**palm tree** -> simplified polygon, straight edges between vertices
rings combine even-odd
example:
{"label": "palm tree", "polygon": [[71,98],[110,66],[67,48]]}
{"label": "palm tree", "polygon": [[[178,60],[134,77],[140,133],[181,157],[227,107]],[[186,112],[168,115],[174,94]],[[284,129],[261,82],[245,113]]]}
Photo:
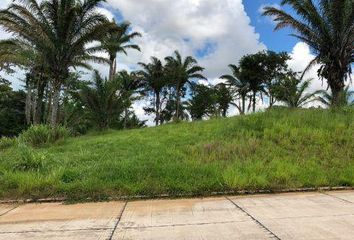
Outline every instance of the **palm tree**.
{"label": "palm tree", "polygon": [[20,39],[30,45],[34,46],[35,50],[43,55],[43,60],[48,64],[48,68],[50,73],[52,90],[51,125],[57,126],[60,94],[62,85],[68,76],[70,68],[75,67],[81,67],[90,68],[87,62],[91,61],[106,62],[104,58],[97,57],[89,54],[86,47],[90,43],[101,40],[112,26],[108,21],[106,17],[100,14],[95,11],[96,7],[100,4],[101,0],[47,0],[39,4],[36,0],[24,0],[20,2],[11,4],[6,10],[0,11],[0,25],[6,30],[16,35]]}
{"label": "palm tree", "polygon": [[124,22],[118,25],[113,19],[112,23],[115,27],[109,30],[105,37],[101,40],[100,45],[92,47],[88,50],[93,52],[102,51],[108,53],[109,57],[109,63],[110,67],[109,74],[109,80],[113,79],[116,73],[117,65],[117,53],[123,53],[127,56],[127,49],[134,49],[140,51],[140,47],[135,44],[130,43],[134,38],[143,36],[137,32],[130,32],[131,24],[127,22]]}
{"label": "palm tree", "polygon": [[265,7],[264,16],[274,16],[277,23],[276,30],[286,27],[291,27],[297,32],[292,35],[309,45],[316,55],[315,59],[313,59],[306,69],[305,72],[316,64],[322,64],[319,73],[320,77],[326,79],[333,95],[333,105],[341,105],[342,103],[339,95],[343,91],[345,84],[351,73],[351,64],[354,60],[354,0],[321,0],[316,3],[312,0],[282,0],[282,5],[288,5],[294,9],[298,16],[296,17],[286,11],[273,7]]}
{"label": "palm tree", "polygon": [[236,98],[240,98],[240,104],[235,103],[234,105],[236,106],[242,116],[246,113],[246,99],[249,92],[249,84],[246,80],[242,78],[240,72],[240,68],[233,64],[230,64],[229,67],[231,69],[232,73],[231,75],[224,75],[219,78],[227,80],[227,84],[232,88],[233,88],[236,93]]}
{"label": "palm tree", "polygon": [[176,104],[175,119],[180,121],[180,114],[181,100],[182,90],[186,84],[191,84],[190,79],[207,79],[200,73],[205,69],[197,65],[197,60],[191,56],[187,56],[184,60],[181,55],[178,51],[175,51],[173,56],[166,57],[165,59],[167,63],[166,66],[167,73],[175,89],[176,93]]}
{"label": "palm tree", "polygon": [[[26,100],[26,116],[27,124],[31,124],[31,115],[33,116],[33,124],[39,124],[41,120],[42,116],[42,105],[44,94],[44,90],[48,83],[47,70],[48,66],[43,59],[43,55],[34,48],[34,46],[27,44],[27,42],[20,39],[14,39],[0,40],[0,65],[5,66],[5,70],[12,72],[11,66],[17,66],[29,72],[26,75],[26,89],[27,93]],[[34,110],[32,114],[30,110]]]}
{"label": "palm tree", "polygon": [[274,96],[280,101],[284,102],[288,107],[293,108],[299,108],[304,106],[309,103],[313,102],[316,99],[314,98],[318,92],[308,93],[309,88],[312,80],[311,79],[304,81],[300,78],[294,73],[290,73],[282,79],[278,85],[274,86]]}
{"label": "palm tree", "polygon": [[162,63],[158,58],[154,57],[151,58],[151,63],[147,64],[143,63],[139,63],[139,64],[142,68],[142,69],[139,73],[142,77],[145,87],[147,94],[152,93],[154,97],[154,108],[153,112],[154,112],[156,116],[155,119],[155,123],[157,127],[160,123],[161,106],[162,102],[161,99],[161,95],[163,90],[167,85],[167,80],[166,80],[164,67]]}
{"label": "palm tree", "polygon": [[78,95],[78,97],[89,113],[91,120],[95,123],[98,128],[103,129],[109,128],[114,119],[118,119],[119,114],[121,113],[122,105],[120,100],[117,95],[117,92],[119,88],[119,81],[110,81],[103,79],[97,71],[94,71],[94,77],[93,82],[90,82],[90,85],[83,86]]}
{"label": "palm tree", "polygon": [[129,73],[126,71],[122,71],[117,74],[116,74],[114,78],[115,80],[118,84],[118,89],[117,93],[120,100],[122,104],[124,112],[124,122],[123,120],[124,129],[126,129],[129,118],[129,109],[132,105],[132,103],[140,98],[139,89],[140,91],[142,87],[142,83],[141,80],[136,73]]}
{"label": "palm tree", "polygon": [[[323,104],[328,107],[334,106],[335,104],[333,95],[327,91],[322,90],[317,92],[320,96],[316,99]],[[353,101],[354,95],[354,91],[351,91],[348,85],[339,95],[339,96],[344,104],[350,106],[350,105],[354,105],[354,99]]]}

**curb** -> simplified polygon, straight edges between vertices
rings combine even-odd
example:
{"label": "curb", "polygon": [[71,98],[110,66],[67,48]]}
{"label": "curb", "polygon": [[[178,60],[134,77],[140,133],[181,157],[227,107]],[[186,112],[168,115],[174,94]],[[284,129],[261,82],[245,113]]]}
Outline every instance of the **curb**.
{"label": "curb", "polygon": [[144,195],[127,196],[117,197],[112,197],[101,199],[86,198],[79,201],[72,200],[64,197],[60,198],[29,199],[7,200],[0,200],[0,204],[17,204],[40,203],[46,203],[71,202],[86,202],[123,201],[133,201],[155,199],[170,199],[191,198],[195,198],[199,197],[204,198],[208,197],[225,196],[234,196],[241,195],[239,196],[255,195],[272,194],[293,193],[297,193],[333,191],[343,191],[354,190],[354,187],[321,187],[317,188],[300,188],[277,190],[247,190],[235,191],[215,192],[203,194],[176,194],[172,195],[170,194],[152,195],[154,196]]}

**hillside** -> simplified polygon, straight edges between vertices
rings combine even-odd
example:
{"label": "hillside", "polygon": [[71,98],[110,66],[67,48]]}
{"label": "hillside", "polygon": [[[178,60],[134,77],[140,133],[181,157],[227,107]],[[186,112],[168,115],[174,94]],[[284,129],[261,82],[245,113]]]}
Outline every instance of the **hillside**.
{"label": "hillside", "polygon": [[325,110],[274,110],[247,116],[190,123],[171,124],[160,127],[126,131],[111,131],[101,134],[93,134],[77,138],[71,138],[54,146],[37,149],[30,149],[24,146],[14,146],[0,152],[0,199],[59,197],[66,197],[70,199],[83,199],[89,197],[100,199],[123,196],[146,195],[151,197],[161,194],[177,195],[182,194],[206,195],[215,191],[267,189],[282,189],[302,187],[341,186],[354,186],[354,111],[333,112]]}

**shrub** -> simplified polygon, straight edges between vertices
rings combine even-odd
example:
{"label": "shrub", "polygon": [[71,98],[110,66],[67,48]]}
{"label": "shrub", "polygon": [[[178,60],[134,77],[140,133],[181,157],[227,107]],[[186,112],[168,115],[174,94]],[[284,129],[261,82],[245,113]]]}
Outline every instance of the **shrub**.
{"label": "shrub", "polygon": [[39,147],[48,144],[54,143],[60,140],[64,140],[66,138],[70,135],[70,133],[68,129],[64,127],[57,127],[53,128],[47,125],[34,125],[20,135],[20,141],[33,147]]}
{"label": "shrub", "polygon": [[45,159],[45,156],[42,154],[36,153],[31,149],[24,145],[20,145],[22,146],[19,146],[19,159],[15,161],[13,166],[13,170],[22,171],[38,171],[43,168]]}
{"label": "shrub", "polygon": [[15,146],[17,142],[16,138],[12,138],[4,137],[2,138],[0,138],[0,150],[4,150],[9,148]]}

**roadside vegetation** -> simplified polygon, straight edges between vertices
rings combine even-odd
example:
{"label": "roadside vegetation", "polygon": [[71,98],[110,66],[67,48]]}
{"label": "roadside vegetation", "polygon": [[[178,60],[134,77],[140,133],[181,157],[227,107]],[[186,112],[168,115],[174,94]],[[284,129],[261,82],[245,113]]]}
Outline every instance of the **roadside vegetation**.
{"label": "roadside vegetation", "polygon": [[[200,195],[218,191],[331,186],[354,186],[354,162],[353,92],[350,87],[354,52],[354,4],[352,0],[324,1],[283,0],[281,4],[286,8],[265,7],[263,15],[272,17],[276,23],[276,30],[286,27],[292,28],[294,36],[307,44],[315,57],[302,72],[294,72],[288,65],[291,56],[285,52],[264,51],[243,56],[239,61],[232,63],[216,84],[207,78],[205,70],[193,56],[185,56],[177,49],[161,59],[152,56],[150,62],[139,62],[135,71],[117,71],[120,54],[129,55],[131,51],[145,51],[134,42],[143,35],[135,30],[134,23],[122,22],[110,19],[100,13],[101,0],[25,0],[12,2],[6,9],[0,10],[0,27],[11,34],[11,38],[0,41],[0,71],[10,75],[21,69],[24,73],[24,89],[12,89],[10,81],[0,78],[0,198],[16,198],[67,197],[71,199],[118,197],[129,195],[192,194]],[[305,78],[307,72],[316,64],[320,66],[318,76],[329,89],[319,91],[311,88],[312,79]],[[144,111],[156,127],[147,129],[147,121],[139,119],[133,106],[141,100],[145,102]],[[93,68],[93,63],[109,65],[109,72],[103,73]],[[227,118],[236,111],[239,117]],[[289,7],[296,11],[284,12]]]}
{"label": "roadside vegetation", "polygon": [[63,197],[81,200],[87,198],[102,199],[113,197],[144,195],[151,197],[162,194],[169,194],[175,196],[180,194],[207,195],[215,191],[246,190],[275,190],[306,187],[337,186],[354,186],[354,109],[333,112],[326,110],[291,110],[277,109],[252,115],[190,123],[168,124],[160,127],[123,131],[109,131],[73,138],[40,148],[31,148],[19,142],[7,143],[4,150],[0,153],[0,199]]}

